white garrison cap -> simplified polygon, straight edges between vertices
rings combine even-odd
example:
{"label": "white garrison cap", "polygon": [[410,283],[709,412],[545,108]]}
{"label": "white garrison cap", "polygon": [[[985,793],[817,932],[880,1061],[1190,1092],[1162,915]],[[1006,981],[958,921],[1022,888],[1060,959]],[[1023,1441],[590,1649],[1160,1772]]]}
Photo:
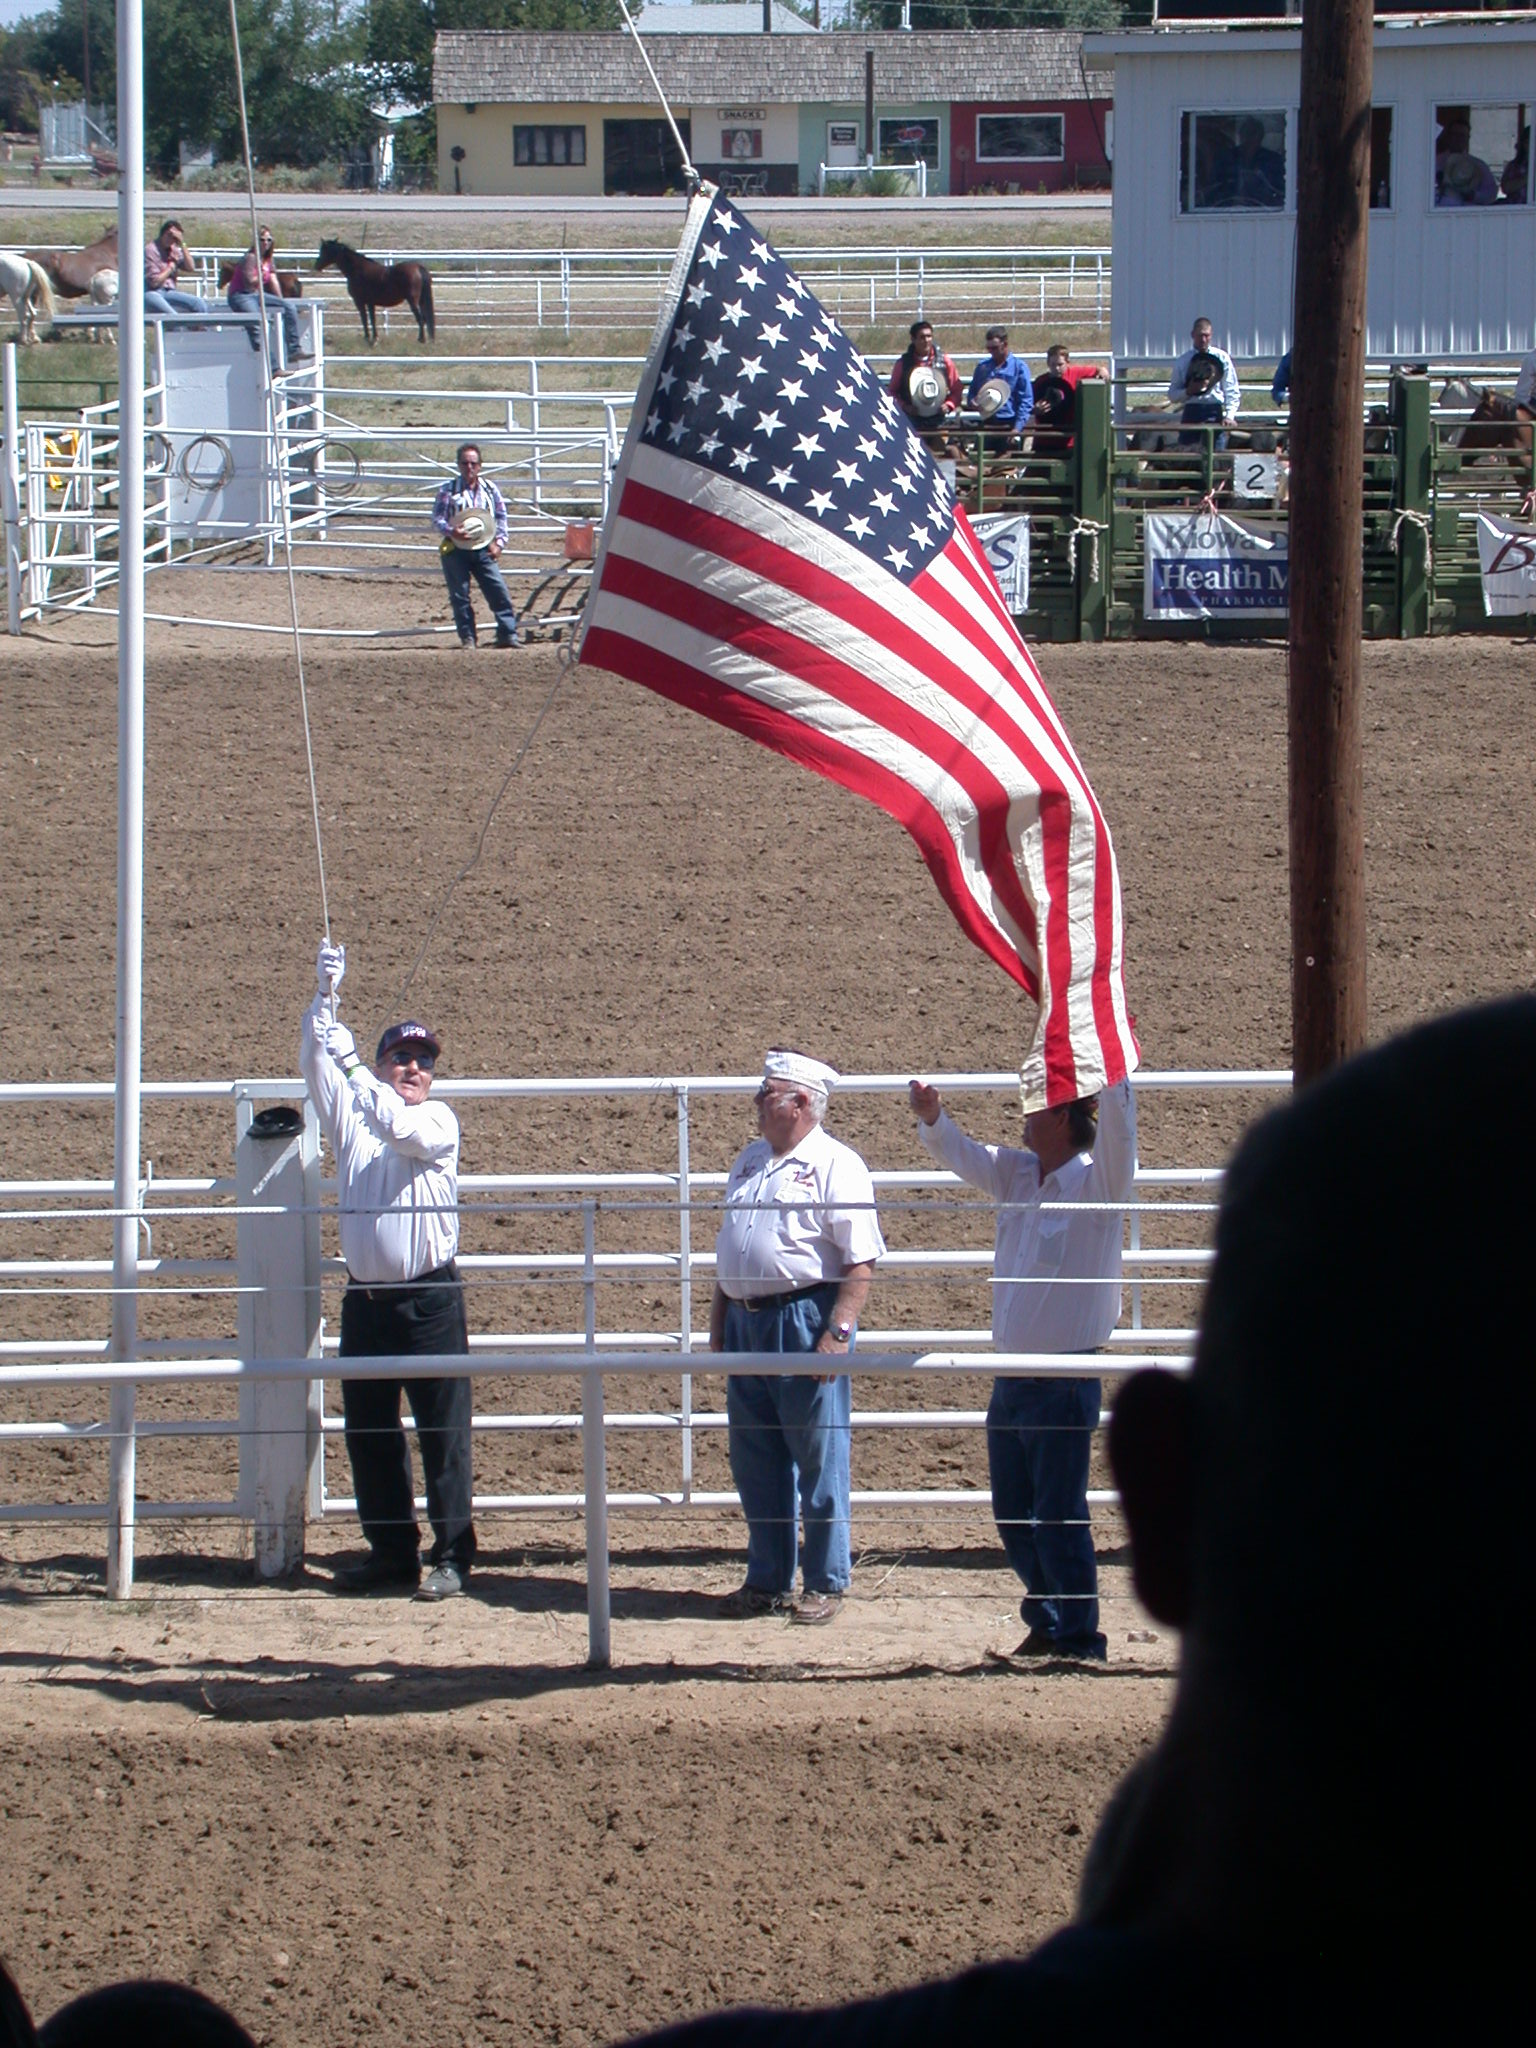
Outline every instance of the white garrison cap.
{"label": "white garrison cap", "polygon": [[772,1049],[764,1057],[763,1081],[786,1081],[828,1095],[840,1079],[838,1072],[830,1066],[800,1053],[781,1049]]}

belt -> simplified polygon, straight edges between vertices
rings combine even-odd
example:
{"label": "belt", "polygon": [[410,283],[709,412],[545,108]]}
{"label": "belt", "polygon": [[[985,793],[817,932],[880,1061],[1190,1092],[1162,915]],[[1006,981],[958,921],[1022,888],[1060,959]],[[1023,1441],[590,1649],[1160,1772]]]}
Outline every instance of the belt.
{"label": "belt", "polygon": [[406,1280],[363,1283],[348,1272],[348,1286],[367,1298],[398,1296],[405,1291],[432,1285],[457,1284],[459,1279],[455,1261],[451,1259],[446,1263]]}
{"label": "belt", "polygon": [[836,1287],[839,1283],[834,1279],[828,1279],[794,1290],[742,1300],[741,1306],[753,1313],[781,1309],[791,1304],[818,1294],[829,1287]]}

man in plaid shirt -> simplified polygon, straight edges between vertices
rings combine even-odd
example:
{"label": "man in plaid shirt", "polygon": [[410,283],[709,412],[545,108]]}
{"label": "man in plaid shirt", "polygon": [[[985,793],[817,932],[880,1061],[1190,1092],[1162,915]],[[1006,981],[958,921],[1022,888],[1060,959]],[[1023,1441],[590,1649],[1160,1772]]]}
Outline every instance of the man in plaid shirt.
{"label": "man in plaid shirt", "polygon": [[[472,648],[478,643],[470,580],[477,582],[496,622],[496,647],[516,647],[520,639],[517,616],[497,561],[508,539],[508,520],[504,502],[497,486],[481,476],[481,453],[477,444],[467,443],[456,450],[457,475],[442,484],[433,503],[432,524],[441,537],[441,563],[461,648]],[[460,538],[467,515],[478,514],[483,525],[491,526],[491,537],[479,546],[468,545]]]}

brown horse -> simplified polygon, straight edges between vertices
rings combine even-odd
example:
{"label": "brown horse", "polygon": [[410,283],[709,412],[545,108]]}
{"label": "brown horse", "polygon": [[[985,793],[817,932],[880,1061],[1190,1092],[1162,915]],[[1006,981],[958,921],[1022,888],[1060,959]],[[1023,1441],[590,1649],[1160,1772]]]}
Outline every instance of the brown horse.
{"label": "brown horse", "polygon": [[1475,463],[1481,460],[1494,466],[1504,451],[1515,451],[1524,461],[1513,466],[1530,478],[1533,440],[1533,420],[1510,395],[1488,387],[1476,388],[1465,378],[1448,381],[1441,395],[1441,404],[1475,401],[1466,425],[1455,433],[1454,444]]}
{"label": "brown horse", "polygon": [[103,270],[118,270],[118,230],[114,224],[95,242],[80,250],[51,249],[25,251],[26,255],[45,271],[55,293],[62,298],[70,299],[90,297],[92,279]]}
{"label": "brown horse", "polygon": [[376,308],[407,304],[417,321],[419,342],[435,336],[435,317],[430,270],[423,264],[413,261],[383,265],[338,240],[326,239],[320,243],[315,269],[320,272],[333,267],[345,277],[348,293],[358,310],[365,338],[371,343],[377,340]]}

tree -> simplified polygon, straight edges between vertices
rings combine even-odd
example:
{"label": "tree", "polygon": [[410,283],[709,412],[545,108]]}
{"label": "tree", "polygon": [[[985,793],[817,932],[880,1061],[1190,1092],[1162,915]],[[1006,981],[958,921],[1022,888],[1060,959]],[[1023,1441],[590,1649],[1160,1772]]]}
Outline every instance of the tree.
{"label": "tree", "polygon": [[[910,26],[915,30],[1016,29],[1107,30],[1150,22],[1152,14],[1151,0],[910,0]],[[852,22],[862,27],[900,29],[903,25],[901,0],[849,0]]]}

